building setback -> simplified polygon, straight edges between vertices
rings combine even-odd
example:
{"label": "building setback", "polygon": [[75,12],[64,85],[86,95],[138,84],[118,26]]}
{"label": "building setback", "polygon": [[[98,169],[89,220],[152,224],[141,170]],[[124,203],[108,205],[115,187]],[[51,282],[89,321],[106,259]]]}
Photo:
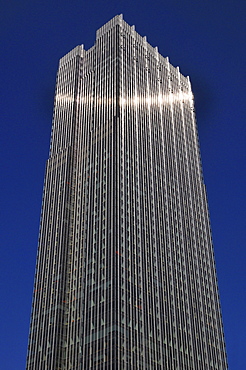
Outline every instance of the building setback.
{"label": "building setback", "polygon": [[50,154],[47,162],[44,188],[27,363],[27,370],[143,369],[194,370],[213,369],[226,370],[227,364],[205,187],[202,173],[193,98],[189,78],[185,77],[162,56],[119,15],[115,17],[97,31],[95,45],[87,51],[81,45],[75,48],[60,60],[57,78]]}

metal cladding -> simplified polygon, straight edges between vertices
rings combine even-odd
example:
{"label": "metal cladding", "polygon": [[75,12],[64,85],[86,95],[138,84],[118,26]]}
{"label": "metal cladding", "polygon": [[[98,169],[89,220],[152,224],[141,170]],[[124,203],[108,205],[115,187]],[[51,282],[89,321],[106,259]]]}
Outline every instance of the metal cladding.
{"label": "metal cladding", "polygon": [[47,164],[44,189],[27,364],[27,370],[122,369],[198,369],[227,369],[227,365],[205,188],[202,173],[193,98],[189,79],[185,77],[164,58],[119,15],[98,30],[95,45],[87,51],[80,45],[60,60],[57,80],[50,154]]}

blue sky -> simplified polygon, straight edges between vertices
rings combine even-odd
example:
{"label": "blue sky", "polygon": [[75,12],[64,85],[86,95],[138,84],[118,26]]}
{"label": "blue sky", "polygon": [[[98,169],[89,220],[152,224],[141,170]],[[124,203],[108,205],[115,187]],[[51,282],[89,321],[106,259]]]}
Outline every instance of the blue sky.
{"label": "blue sky", "polygon": [[1,105],[1,133],[0,137],[1,163],[1,225],[2,229],[0,278],[1,286],[1,344],[1,368],[5,370],[24,370],[28,336],[34,274],[45,162],[48,156],[55,83],[58,60],[75,46],[83,43],[87,49],[94,44],[96,30],[116,14],[122,13],[129,24],[135,24],[137,32],[144,36],[152,46],[158,46],[161,55],[168,56],[172,65],[180,67],[181,73],[190,76],[194,91],[204,175],[207,188],[226,341],[230,370],[246,370],[245,350],[246,346],[246,297],[245,292],[246,270],[246,242],[245,233],[246,209],[245,186],[246,175],[245,166],[246,149],[245,108],[246,12],[246,3],[238,0],[195,0],[145,0],[105,1],[59,0],[47,1],[11,0],[7,2],[1,1],[0,27],[1,57],[0,83]]}

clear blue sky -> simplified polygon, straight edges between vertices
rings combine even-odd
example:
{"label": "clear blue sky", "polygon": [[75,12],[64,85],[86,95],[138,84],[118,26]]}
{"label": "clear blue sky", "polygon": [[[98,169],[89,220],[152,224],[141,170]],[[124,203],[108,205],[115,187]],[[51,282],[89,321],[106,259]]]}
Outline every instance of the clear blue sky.
{"label": "clear blue sky", "polygon": [[205,182],[207,186],[225,334],[230,370],[246,370],[246,364],[246,266],[246,240],[245,235],[246,211],[245,182],[246,178],[245,161],[246,147],[245,108],[246,12],[246,2],[242,0],[130,0],[119,1],[101,0],[54,0],[50,1],[24,0],[0,0],[1,8],[0,18],[1,62],[0,76],[1,106],[1,133],[0,137],[1,163],[1,262],[0,271],[1,293],[1,320],[0,367],[4,370],[20,370],[25,368],[25,363],[31,305],[45,162],[48,156],[56,72],[59,58],[82,42],[87,49],[94,44],[96,30],[112,17],[121,13],[129,24],[135,24],[137,32],[144,36],[152,46],[158,46],[161,54],[169,57],[172,64],[180,67],[182,74],[190,76],[194,91]]}

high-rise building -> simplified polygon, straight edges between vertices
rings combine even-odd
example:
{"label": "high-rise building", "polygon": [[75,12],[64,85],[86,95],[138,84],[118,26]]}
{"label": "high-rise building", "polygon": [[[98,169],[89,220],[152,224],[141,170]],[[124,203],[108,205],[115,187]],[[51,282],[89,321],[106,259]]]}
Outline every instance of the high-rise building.
{"label": "high-rise building", "polygon": [[227,366],[206,195],[201,166],[193,98],[190,81],[152,46],[122,19],[121,15],[115,17],[97,31],[95,45],[86,51],[82,46],[78,46],[60,60],[57,79],[50,153],[46,169],[28,353],[26,370],[44,370],[111,369],[226,370]]}

